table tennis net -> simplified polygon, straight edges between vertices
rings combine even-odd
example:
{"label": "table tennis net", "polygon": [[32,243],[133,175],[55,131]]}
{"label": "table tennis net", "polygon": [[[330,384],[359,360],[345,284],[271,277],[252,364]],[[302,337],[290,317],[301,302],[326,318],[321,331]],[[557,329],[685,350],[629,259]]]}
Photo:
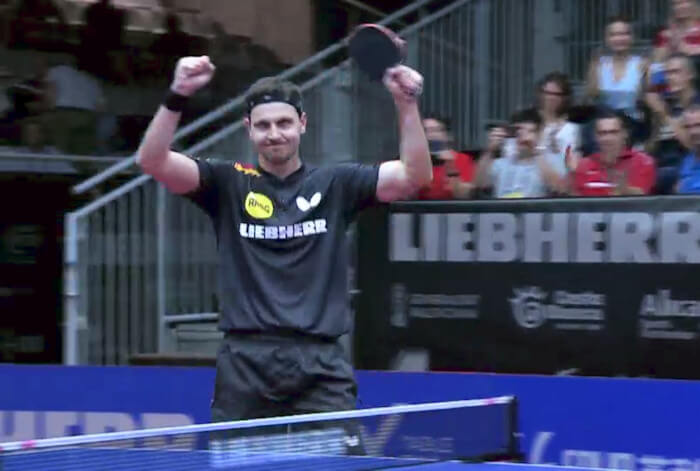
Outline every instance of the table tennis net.
{"label": "table tennis net", "polygon": [[318,470],[363,470],[408,467],[448,460],[467,460],[516,459],[518,455],[517,430],[517,403],[512,396],[485,399],[397,406],[341,412],[301,415],[157,429],[149,429],[0,444],[0,471],[147,470],[218,470],[235,469],[244,471],[313,469]]}

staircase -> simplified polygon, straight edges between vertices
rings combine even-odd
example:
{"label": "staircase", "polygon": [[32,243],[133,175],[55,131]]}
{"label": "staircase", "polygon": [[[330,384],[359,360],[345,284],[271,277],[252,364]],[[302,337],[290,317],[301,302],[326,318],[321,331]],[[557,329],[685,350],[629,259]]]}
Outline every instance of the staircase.
{"label": "staircase", "polygon": [[[217,318],[216,241],[208,218],[188,201],[171,195],[145,175],[140,175],[75,211],[66,217],[64,336],[64,364],[127,364],[133,355],[193,350],[213,350],[219,334],[213,329]],[[532,102],[535,80],[545,71],[566,67],[565,52],[570,44],[560,32],[563,26],[587,11],[588,0],[453,0],[417,0],[385,18],[382,23],[399,31],[408,44],[407,64],[417,68],[426,78],[421,110],[450,117],[453,136],[464,148],[479,147],[485,123],[492,118],[507,118],[513,110]],[[301,147],[302,159],[315,165],[351,160],[370,163],[396,158],[398,151],[397,126],[392,101],[380,84],[367,82],[345,59],[345,48],[342,40],[278,75],[301,84],[309,123]],[[251,162],[255,160],[241,121],[244,111],[242,95],[183,127],[176,134],[175,148],[187,154]],[[132,157],[77,185],[73,191],[81,194],[135,165]],[[602,38],[591,35],[580,40],[588,47],[598,47]],[[633,5],[655,5],[666,0],[639,0]],[[337,65],[323,68],[329,60]],[[588,60],[583,57],[575,66]]]}

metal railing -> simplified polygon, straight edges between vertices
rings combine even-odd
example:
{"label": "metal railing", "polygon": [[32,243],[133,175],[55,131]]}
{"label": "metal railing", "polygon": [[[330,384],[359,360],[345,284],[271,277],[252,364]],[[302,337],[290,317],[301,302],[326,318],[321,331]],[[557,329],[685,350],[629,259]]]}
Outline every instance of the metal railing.
{"label": "metal railing", "polygon": [[[184,138],[228,115],[234,115],[233,118],[240,118],[234,114],[243,110],[244,98],[242,94],[217,109],[195,120],[177,131],[174,140],[175,145]],[[344,49],[346,38],[313,55],[278,75],[282,79],[290,80],[302,73],[319,67],[323,61]],[[136,156],[132,157],[101,172],[75,186],[72,190],[78,194],[88,191],[96,185],[106,180],[118,172],[136,164]],[[389,26],[410,14],[431,3],[436,0],[417,0],[390,15],[377,23]]]}
{"label": "metal railing", "polygon": [[[68,364],[124,364],[135,353],[151,353],[167,347],[169,325],[192,320],[192,313],[215,313],[218,307],[216,299],[216,241],[208,218],[188,201],[169,194],[146,175],[142,175],[66,216],[64,279],[64,362]],[[303,84],[305,108],[311,118],[302,145],[302,154],[308,162],[350,159],[357,155],[354,143],[359,132],[353,125],[358,121],[353,101],[361,94],[364,109],[372,109],[372,119],[363,120],[363,129],[379,126],[387,130],[388,138],[381,132],[373,139],[362,139],[366,156],[397,154],[392,104],[379,85],[358,80],[345,62],[339,66],[325,71]],[[227,115],[232,118],[230,123],[183,152],[221,158],[236,156],[238,160],[249,161],[253,158],[241,121],[243,98],[238,97],[220,108],[180,129],[176,135],[179,140]],[[323,60],[345,49],[341,41],[281,74],[282,79],[319,67]],[[77,186],[75,192],[83,192],[135,164],[132,156]],[[389,16],[381,23],[390,24],[428,4],[431,0],[419,0]],[[210,319],[213,314],[204,314],[196,319]],[[366,108],[369,101],[374,101],[374,106]],[[318,129],[323,122],[324,133]]]}
{"label": "metal railing", "polygon": [[[216,241],[209,219],[189,201],[172,195],[144,174],[66,217],[64,363],[123,364],[133,355],[175,349],[171,327],[184,322],[213,321],[218,310]],[[483,124],[490,119],[506,117],[516,108],[531,101],[535,81],[542,72],[534,63],[534,56],[545,54],[555,46],[565,50],[571,45],[537,40],[542,5],[577,4],[582,12],[589,0],[457,0],[399,31],[408,43],[407,64],[416,67],[426,78],[421,110],[451,118],[455,140],[465,146],[477,146],[483,138]],[[393,103],[381,84],[368,82],[346,61],[322,72],[303,84],[304,107],[310,119],[301,146],[302,159],[313,164],[351,160],[374,162],[395,158],[398,153],[397,125]],[[209,136],[182,151],[201,156],[252,162],[255,158],[240,120],[243,100],[239,97],[213,113],[179,130],[179,139],[227,115],[234,118]],[[342,41],[282,74],[285,79],[318,66],[324,58],[343,50]],[[132,159],[80,185],[77,191],[84,191],[134,163]],[[389,25],[431,2],[420,0],[409,5],[384,21]],[[560,9],[551,21],[561,21],[567,13]],[[595,37],[585,39],[595,45]]]}

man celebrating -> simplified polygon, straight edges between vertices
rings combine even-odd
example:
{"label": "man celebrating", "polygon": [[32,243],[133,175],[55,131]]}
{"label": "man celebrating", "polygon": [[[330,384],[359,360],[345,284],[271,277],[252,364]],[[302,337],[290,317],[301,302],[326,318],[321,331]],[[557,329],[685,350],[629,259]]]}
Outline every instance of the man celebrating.
{"label": "man celebrating", "polygon": [[190,198],[211,216],[218,242],[221,313],[219,327],[225,334],[217,359],[217,371],[211,418],[216,421],[351,409],[355,407],[356,388],[350,356],[339,339],[351,330],[347,290],[347,252],[345,230],[360,210],[376,202],[389,202],[413,195],[432,181],[431,159],[416,100],[424,79],[416,71],[401,65],[388,70],[383,82],[394,98],[400,127],[400,159],[376,165],[347,164],[313,169],[302,162],[298,148],[307,123],[300,91],[294,84],[267,77],[252,85],[246,97],[248,112],[244,122],[259,159],[254,168],[233,162],[196,159],[169,150],[186,99],[211,81],[215,69],[208,57],[184,57],[178,61],[170,93],[147,129],[137,157],[141,168],[173,192]]}
{"label": "man celebrating", "polygon": [[601,152],[582,159],[577,165],[571,165],[575,168],[574,179],[574,191],[576,195],[585,196],[605,196],[638,195],[650,194],[654,186],[655,180],[655,167],[653,158],[643,153],[627,148],[627,134],[622,117],[612,112],[606,112],[598,116],[595,122],[596,141]]}

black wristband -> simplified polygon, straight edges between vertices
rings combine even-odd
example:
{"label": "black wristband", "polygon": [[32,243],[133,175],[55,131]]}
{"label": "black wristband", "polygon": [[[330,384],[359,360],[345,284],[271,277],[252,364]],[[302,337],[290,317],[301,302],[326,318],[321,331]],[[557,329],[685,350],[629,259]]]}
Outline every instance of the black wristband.
{"label": "black wristband", "polygon": [[179,94],[169,89],[164,99],[163,106],[171,111],[175,112],[179,112],[183,111],[190,97],[183,95]]}

